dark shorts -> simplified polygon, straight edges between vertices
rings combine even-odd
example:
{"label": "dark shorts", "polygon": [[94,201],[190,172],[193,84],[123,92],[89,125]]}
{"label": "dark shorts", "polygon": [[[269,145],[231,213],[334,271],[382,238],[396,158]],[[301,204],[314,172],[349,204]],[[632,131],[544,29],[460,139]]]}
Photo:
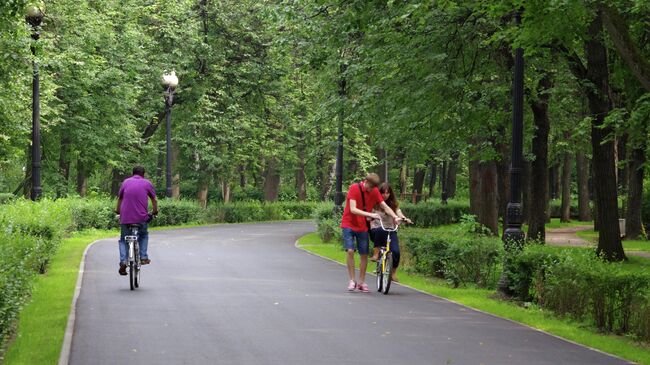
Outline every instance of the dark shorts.
{"label": "dark shorts", "polygon": [[369,239],[368,232],[356,232],[349,228],[343,228],[343,246],[346,251],[351,249],[359,252],[360,255],[367,255],[369,252]]}

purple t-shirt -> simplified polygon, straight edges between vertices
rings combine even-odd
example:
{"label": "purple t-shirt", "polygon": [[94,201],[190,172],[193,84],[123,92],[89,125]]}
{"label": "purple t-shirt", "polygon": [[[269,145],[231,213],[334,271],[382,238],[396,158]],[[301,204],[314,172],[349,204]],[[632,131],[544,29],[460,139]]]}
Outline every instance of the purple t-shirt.
{"label": "purple t-shirt", "polygon": [[134,175],[124,180],[119,190],[118,197],[122,199],[120,210],[120,224],[137,224],[146,222],[148,215],[148,197],[154,199],[156,195],[152,183],[148,180],[138,175]]}

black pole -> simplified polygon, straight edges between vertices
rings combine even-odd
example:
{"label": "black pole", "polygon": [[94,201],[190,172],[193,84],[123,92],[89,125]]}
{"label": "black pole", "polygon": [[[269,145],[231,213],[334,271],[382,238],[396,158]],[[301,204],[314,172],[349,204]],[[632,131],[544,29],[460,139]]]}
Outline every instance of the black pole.
{"label": "black pole", "polygon": [[31,200],[35,201],[39,199],[42,193],[41,180],[41,152],[40,145],[41,141],[40,130],[40,93],[39,70],[38,64],[36,60],[36,47],[34,43],[40,38],[40,34],[38,28],[41,22],[41,18],[36,19],[32,18],[26,19],[33,27],[32,37],[34,41],[30,47],[34,57],[33,64],[33,82],[32,105],[32,146],[31,150],[32,160],[32,187],[30,196]]}
{"label": "black pole", "polygon": [[168,88],[165,94],[166,127],[166,197],[171,198],[172,196],[172,182],[171,159],[171,109],[173,102],[173,90],[170,88]]}
{"label": "black pole", "polygon": [[[507,206],[506,219],[506,223],[507,227],[503,235],[504,247],[506,251],[517,250],[522,249],[525,236],[521,228],[522,227],[521,180],[523,156],[523,86],[524,68],[523,49],[520,47],[515,50],[513,93],[512,136],[512,143],[510,177],[510,200]],[[509,281],[505,274],[507,261],[498,284],[499,291],[510,294]],[[517,25],[521,24],[521,15],[519,10],[515,15]]]}

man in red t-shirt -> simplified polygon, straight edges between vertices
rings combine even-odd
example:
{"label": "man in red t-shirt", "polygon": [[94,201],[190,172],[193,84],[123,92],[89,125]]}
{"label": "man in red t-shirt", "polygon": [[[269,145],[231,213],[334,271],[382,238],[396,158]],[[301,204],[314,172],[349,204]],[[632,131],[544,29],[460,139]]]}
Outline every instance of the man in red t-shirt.
{"label": "man in red t-shirt", "polygon": [[[374,207],[378,205],[389,215],[394,218],[396,225],[401,220],[389,206],[384,201],[377,187],[380,182],[378,175],[370,172],[362,182],[352,184],[348,190],[343,216],[342,215],[341,227],[343,231],[343,244],[347,254],[347,266],[349,277],[348,291],[353,291],[356,289],[363,292],[369,292],[368,286],[365,282],[365,277],[369,250],[368,219],[380,219],[378,213],[371,213]],[[356,248],[359,252],[360,258],[360,267],[359,282],[355,282],[355,264],[354,260],[355,244],[356,239]]]}

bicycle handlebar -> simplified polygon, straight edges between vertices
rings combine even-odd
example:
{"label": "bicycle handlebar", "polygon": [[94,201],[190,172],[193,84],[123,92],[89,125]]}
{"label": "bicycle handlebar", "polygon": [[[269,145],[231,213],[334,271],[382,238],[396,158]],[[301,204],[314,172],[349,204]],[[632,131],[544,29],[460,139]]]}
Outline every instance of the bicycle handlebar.
{"label": "bicycle handlebar", "polygon": [[381,228],[385,231],[388,232],[396,232],[398,230],[399,224],[395,225],[396,226],[392,229],[389,229],[385,228],[383,224],[383,220],[381,219],[376,219],[379,220]]}

